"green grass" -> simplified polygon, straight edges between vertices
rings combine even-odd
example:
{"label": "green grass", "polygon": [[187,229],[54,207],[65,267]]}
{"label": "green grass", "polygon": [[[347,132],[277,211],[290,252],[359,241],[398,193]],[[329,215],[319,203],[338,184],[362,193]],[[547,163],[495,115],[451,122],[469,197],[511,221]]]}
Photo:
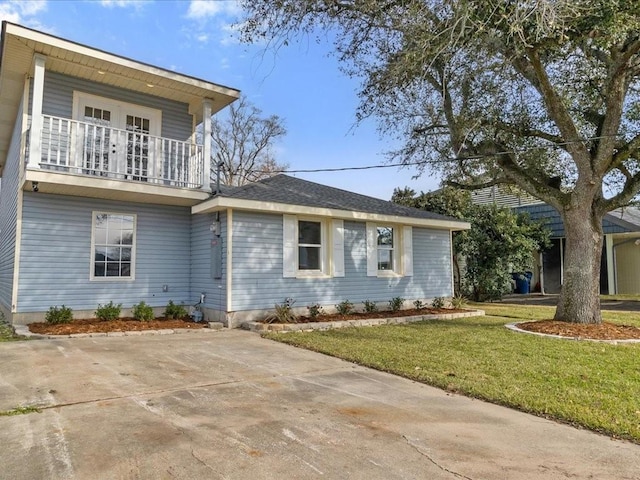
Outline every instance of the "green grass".
{"label": "green grass", "polygon": [[4,411],[0,411],[0,416],[11,416],[22,415],[32,413],[39,413],[42,411],[38,408],[33,406],[24,406],[22,407],[17,407],[13,409]]}
{"label": "green grass", "polygon": [[[523,307],[499,304],[481,304],[488,316],[453,320],[431,321],[402,325],[342,329],[301,333],[267,334],[268,338],[335,356],[363,365],[402,376],[450,391],[485,400],[640,443],[640,362],[640,344],[613,345],[603,343],[570,341],[516,333],[503,328],[506,322],[552,318],[554,309],[550,307]],[[640,315],[631,313],[619,312],[604,312],[604,320],[640,326]]]}
{"label": "green grass", "polygon": [[640,295],[634,294],[616,294],[614,295],[602,295],[600,296],[601,300],[623,300],[636,301],[640,301]]}
{"label": "green grass", "polygon": [[4,316],[0,315],[0,343],[5,342],[21,340],[25,340],[25,337],[16,335],[11,325],[10,325],[5,321]]}

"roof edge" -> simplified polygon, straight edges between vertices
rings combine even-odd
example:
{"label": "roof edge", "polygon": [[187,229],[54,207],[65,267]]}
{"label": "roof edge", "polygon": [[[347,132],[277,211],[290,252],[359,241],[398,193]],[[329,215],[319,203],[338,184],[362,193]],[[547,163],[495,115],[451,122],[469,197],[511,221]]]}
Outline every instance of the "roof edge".
{"label": "roof edge", "polygon": [[373,221],[400,224],[421,227],[427,227],[452,231],[467,230],[471,228],[470,223],[456,220],[433,219],[395,215],[370,213],[366,212],[290,204],[233,198],[234,197],[216,196],[192,207],[192,214],[202,214],[220,211],[227,209],[234,209],[279,214],[313,215],[326,217],[360,221]]}
{"label": "roof edge", "polygon": [[220,94],[238,97],[241,90],[212,82],[193,76],[176,72],[171,70],[100,49],[54,35],[47,33],[4,20],[2,24],[2,44],[5,45],[5,35],[27,38],[33,41],[51,45],[57,43],[59,47],[81,54],[104,60],[128,68],[136,69],[150,74],[172,79],[179,82],[194,85],[204,89],[215,91]]}

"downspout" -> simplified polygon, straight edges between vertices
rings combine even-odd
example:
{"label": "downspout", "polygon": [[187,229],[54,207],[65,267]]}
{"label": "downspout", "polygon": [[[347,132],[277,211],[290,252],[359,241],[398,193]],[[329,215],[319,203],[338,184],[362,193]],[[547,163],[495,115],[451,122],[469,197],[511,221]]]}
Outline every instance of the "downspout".
{"label": "downspout", "polygon": [[541,295],[545,295],[544,284],[544,256],[542,251],[539,251],[539,273],[540,291]]}

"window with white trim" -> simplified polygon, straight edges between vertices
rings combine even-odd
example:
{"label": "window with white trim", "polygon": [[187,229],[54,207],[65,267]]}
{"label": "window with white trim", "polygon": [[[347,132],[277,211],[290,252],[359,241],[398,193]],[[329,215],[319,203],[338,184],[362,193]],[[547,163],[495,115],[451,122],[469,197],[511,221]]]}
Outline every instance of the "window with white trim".
{"label": "window with white trim", "polygon": [[93,212],[91,247],[92,245],[91,279],[96,280],[121,279],[134,279],[136,231],[136,215],[130,214],[99,212]]}
{"label": "window with white trim", "polygon": [[323,269],[323,227],[322,222],[318,221],[302,220],[298,220],[298,270],[307,271],[314,271],[321,272]]}
{"label": "window with white trim", "polygon": [[308,218],[295,215],[283,215],[283,277],[331,276],[340,277],[344,276],[344,231],[343,221],[335,219],[330,221],[323,218]]}
{"label": "window with white trim", "polygon": [[412,227],[383,224],[367,223],[366,228],[367,254],[367,276],[413,276],[413,251],[412,242],[413,236]]}
{"label": "window with white trim", "polygon": [[390,226],[376,226],[377,248],[377,269],[380,271],[394,271],[396,263],[395,258],[396,251],[394,248],[394,228]]}

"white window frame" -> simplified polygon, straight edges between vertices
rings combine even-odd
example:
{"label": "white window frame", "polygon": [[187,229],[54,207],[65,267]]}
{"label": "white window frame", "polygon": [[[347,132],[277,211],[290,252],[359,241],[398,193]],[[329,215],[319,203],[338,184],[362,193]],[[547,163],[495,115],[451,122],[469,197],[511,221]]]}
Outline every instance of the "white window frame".
{"label": "white window frame", "polygon": [[[124,281],[129,282],[135,280],[136,253],[137,233],[137,214],[124,212],[106,211],[101,211],[97,210],[92,212],[91,235],[91,249],[90,272],[90,281],[105,282]],[[113,215],[133,217],[133,234],[131,248],[130,276],[95,276],[95,250],[96,244],[95,240],[96,226],[96,217],[99,215]]]}
{"label": "white window frame", "polygon": [[126,130],[125,120],[127,114],[149,118],[150,122],[150,130],[149,135],[157,137],[161,137],[162,123],[162,111],[158,109],[116,100],[79,91],[74,91],[73,95],[72,116],[74,120],[83,121],[84,115],[84,108],[88,103],[95,107],[110,110],[112,117],[111,128]]}
{"label": "white window frame", "polygon": [[[367,276],[384,277],[392,277],[413,276],[413,253],[412,238],[413,234],[411,226],[403,226],[395,224],[387,224],[367,222],[366,227],[367,261]],[[378,228],[393,228],[393,244],[392,248],[382,248],[386,250],[392,250],[393,260],[393,269],[387,270],[379,270],[378,265],[379,251],[380,247],[377,242],[378,238]]]}
{"label": "white window frame", "polygon": [[[291,215],[283,215],[283,277],[295,278],[344,277],[344,225],[343,220],[318,217]],[[299,243],[299,225],[301,221],[320,223],[321,234],[320,253],[320,268],[313,270],[299,268],[299,246],[314,246]]]}
{"label": "white window frame", "polygon": [[[296,224],[297,228],[297,232],[298,243],[297,241],[298,253],[297,257],[298,265],[298,276],[305,276],[309,274],[313,275],[324,274],[327,264],[326,259],[327,247],[326,242],[325,223],[319,219],[303,218],[298,218]],[[320,229],[320,244],[300,243],[300,222],[304,222],[318,224]],[[300,247],[308,247],[319,250],[319,268],[315,269],[308,268],[304,269],[300,268]]]}

